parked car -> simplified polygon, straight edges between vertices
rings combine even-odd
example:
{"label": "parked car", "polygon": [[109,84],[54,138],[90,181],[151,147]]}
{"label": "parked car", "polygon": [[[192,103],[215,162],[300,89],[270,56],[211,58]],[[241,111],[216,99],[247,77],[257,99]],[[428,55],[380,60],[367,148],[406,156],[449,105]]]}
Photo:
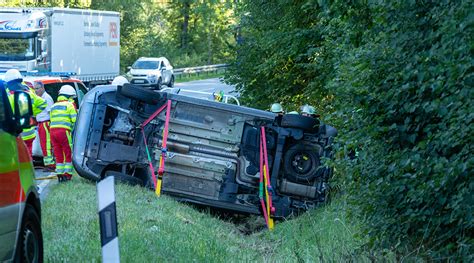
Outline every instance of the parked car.
{"label": "parked car", "polygon": [[145,57],[140,57],[129,69],[130,83],[140,86],[147,87],[154,89],[161,89],[161,85],[166,85],[173,88],[175,79],[173,69],[168,59],[164,57],[155,58]]}
{"label": "parked car", "polygon": [[[60,88],[64,85],[70,85],[76,89],[77,97],[74,102],[78,108],[81,102],[84,95],[88,91],[85,85],[79,79],[63,76],[65,77],[56,76],[58,77],[44,76],[29,76],[24,78],[24,81],[28,86],[33,87],[35,80],[43,83],[46,91],[53,99],[56,103]],[[32,153],[35,158],[35,160],[43,158],[43,154],[40,145],[38,133],[36,137],[33,143]]]}
{"label": "parked car", "polygon": [[41,227],[41,206],[39,196],[36,187],[33,165],[26,146],[19,136],[22,129],[29,127],[32,111],[31,100],[25,92],[15,92],[13,103],[16,110],[14,115],[5,89],[0,86],[0,144],[1,148],[0,155],[0,262],[43,262],[43,243]]}
{"label": "parked car", "polygon": [[[73,154],[73,163],[78,175],[97,182],[107,176],[114,176],[119,180],[154,188],[154,182],[147,153],[155,170],[159,167],[161,152],[166,152],[162,191],[183,201],[200,204],[241,213],[260,213],[259,191],[261,126],[265,128],[266,144],[268,151],[268,169],[271,173],[270,182],[273,192],[274,217],[283,217],[309,209],[325,201],[328,188],[328,183],[332,170],[321,163],[322,156],[330,158],[332,141],[336,133],[334,128],[320,124],[317,119],[298,115],[277,115],[273,113],[246,107],[195,98],[172,93],[156,92],[129,84],[117,87],[109,85],[94,89],[85,95],[76,123]],[[142,126],[144,121],[169,101],[171,102],[169,125],[166,149],[162,145],[165,123],[165,109],[146,125]]]}

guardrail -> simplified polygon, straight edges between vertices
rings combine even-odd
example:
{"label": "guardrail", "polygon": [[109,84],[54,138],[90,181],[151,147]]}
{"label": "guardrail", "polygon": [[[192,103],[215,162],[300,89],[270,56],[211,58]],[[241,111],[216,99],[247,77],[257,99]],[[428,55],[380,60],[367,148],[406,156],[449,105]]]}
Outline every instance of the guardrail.
{"label": "guardrail", "polygon": [[174,69],[174,75],[179,76],[189,74],[187,75],[205,73],[216,72],[220,72],[218,71],[222,70],[225,72],[228,66],[228,64],[216,64],[214,65],[208,65],[195,67],[181,68]]}

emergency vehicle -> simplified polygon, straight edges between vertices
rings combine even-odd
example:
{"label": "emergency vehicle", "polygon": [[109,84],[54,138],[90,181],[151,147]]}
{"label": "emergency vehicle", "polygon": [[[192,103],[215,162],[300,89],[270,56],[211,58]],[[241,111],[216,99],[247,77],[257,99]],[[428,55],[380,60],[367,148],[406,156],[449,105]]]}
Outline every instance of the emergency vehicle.
{"label": "emergency vehicle", "polygon": [[25,144],[19,136],[22,129],[30,126],[30,118],[32,114],[31,98],[24,92],[15,92],[12,100],[8,96],[5,88],[0,87],[0,212],[0,262],[8,261],[23,262],[43,262],[43,244],[41,226],[41,207],[35,181],[33,165]]}

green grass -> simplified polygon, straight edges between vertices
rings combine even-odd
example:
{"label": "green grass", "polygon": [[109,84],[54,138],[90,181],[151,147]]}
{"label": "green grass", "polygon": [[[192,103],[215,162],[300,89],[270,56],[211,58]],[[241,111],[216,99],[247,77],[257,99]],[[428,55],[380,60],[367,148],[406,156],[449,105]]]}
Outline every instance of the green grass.
{"label": "green grass", "polygon": [[[191,206],[179,203],[167,196],[157,197],[153,192],[143,188],[124,185],[116,185],[116,200],[119,228],[120,253],[122,262],[159,262],[163,261],[182,262],[196,261],[201,262],[230,262],[253,261],[288,262],[348,261],[352,260],[367,261],[367,258],[356,253],[362,242],[353,238],[358,229],[356,223],[347,221],[344,216],[345,204],[341,201],[337,201],[328,206],[313,210],[292,220],[277,222],[274,231],[263,230],[246,236],[239,230],[242,226],[221,220],[207,212],[201,212]],[[101,252],[95,184],[76,176],[71,182],[53,186],[43,205],[43,231],[45,246],[45,262],[65,262],[101,261]],[[247,219],[247,223],[259,225],[263,220],[259,217],[253,216]]]}
{"label": "green grass", "polygon": [[210,72],[206,73],[202,73],[196,74],[198,73],[189,74],[185,74],[178,76],[176,76],[176,78],[175,82],[179,83],[191,81],[198,80],[213,78],[217,78],[222,77],[224,76],[224,72]]}

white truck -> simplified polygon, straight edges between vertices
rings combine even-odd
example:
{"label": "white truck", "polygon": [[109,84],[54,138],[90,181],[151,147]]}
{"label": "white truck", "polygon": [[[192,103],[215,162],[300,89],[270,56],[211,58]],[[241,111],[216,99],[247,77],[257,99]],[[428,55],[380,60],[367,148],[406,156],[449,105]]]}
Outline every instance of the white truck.
{"label": "white truck", "polygon": [[86,10],[65,8],[0,8],[0,73],[15,67],[26,74],[41,74],[73,75],[89,86],[106,83],[119,74],[120,60],[120,17],[119,12]]}

